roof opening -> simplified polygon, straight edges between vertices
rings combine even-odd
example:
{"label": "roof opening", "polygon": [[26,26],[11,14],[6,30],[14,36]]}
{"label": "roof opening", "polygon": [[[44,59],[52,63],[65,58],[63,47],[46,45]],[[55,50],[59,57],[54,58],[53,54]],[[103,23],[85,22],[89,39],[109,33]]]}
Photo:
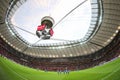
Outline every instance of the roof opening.
{"label": "roof opening", "polygon": [[[18,27],[14,27],[19,34],[27,41],[31,44],[36,44],[57,43],[74,40],[79,40],[83,38],[87,32],[89,28],[91,19],[91,4],[90,0],[85,0],[87,1],[81,0],[70,0],[69,2],[66,0],[29,0],[21,6],[15,13],[11,20],[13,22],[11,23],[15,25]],[[54,34],[51,38],[52,39],[46,40],[41,40],[35,35],[29,34],[32,33],[35,34],[36,32],[37,26],[41,24],[41,19],[45,16],[49,16],[53,18],[55,22],[53,26]],[[28,33],[29,31],[30,33]]]}

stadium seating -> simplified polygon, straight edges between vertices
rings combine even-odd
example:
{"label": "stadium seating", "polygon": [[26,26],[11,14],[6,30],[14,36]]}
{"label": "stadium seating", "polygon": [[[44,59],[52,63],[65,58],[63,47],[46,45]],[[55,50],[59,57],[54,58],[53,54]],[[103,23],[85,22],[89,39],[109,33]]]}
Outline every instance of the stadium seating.
{"label": "stadium seating", "polygon": [[4,42],[4,39],[3,41],[1,37],[0,40],[0,53],[1,55],[6,57],[20,64],[34,68],[43,70],[56,71],[60,70],[63,71],[67,68],[69,70],[74,71],[72,70],[77,70],[84,69],[92,67],[99,65],[100,65],[117,57],[120,55],[120,32],[119,32],[111,43],[102,49],[92,54],[84,56],[73,57],[63,58],[39,58],[26,55],[21,53],[14,49],[10,46]]}

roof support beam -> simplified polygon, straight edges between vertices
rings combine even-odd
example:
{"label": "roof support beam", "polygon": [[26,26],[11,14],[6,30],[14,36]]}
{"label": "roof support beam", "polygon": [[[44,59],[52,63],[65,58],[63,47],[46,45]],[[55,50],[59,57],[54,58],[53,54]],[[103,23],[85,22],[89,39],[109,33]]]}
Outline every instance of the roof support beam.
{"label": "roof support beam", "polygon": [[91,42],[89,43],[94,44],[101,47],[105,47],[101,45],[93,42]]}

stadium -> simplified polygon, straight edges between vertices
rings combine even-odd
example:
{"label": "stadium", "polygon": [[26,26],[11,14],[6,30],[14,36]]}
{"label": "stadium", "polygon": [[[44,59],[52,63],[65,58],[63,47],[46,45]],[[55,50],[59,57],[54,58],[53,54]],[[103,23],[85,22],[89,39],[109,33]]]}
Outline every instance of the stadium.
{"label": "stadium", "polygon": [[[0,3],[0,80],[120,80],[120,41],[120,1],[118,0],[72,0],[68,2],[68,0],[1,0]],[[51,18],[54,24],[52,28],[54,32],[53,36],[50,37],[50,39],[42,39],[37,37],[36,32],[36,26],[41,25],[42,21],[47,16],[51,21]]]}

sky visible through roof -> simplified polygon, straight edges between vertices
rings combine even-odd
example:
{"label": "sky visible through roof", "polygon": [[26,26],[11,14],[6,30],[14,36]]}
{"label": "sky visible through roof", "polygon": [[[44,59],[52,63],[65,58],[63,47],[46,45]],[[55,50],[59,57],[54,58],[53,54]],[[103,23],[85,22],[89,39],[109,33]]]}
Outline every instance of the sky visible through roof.
{"label": "sky visible through roof", "polygon": [[[84,37],[88,30],[90,25],[91,17],[91,7],[90,0],[87,1],[76,9],[71,13],[67,16],[58,24],[56,25],[56,24],[57,23],[67,14],[74,8],[79,4],[85,0],[82,0],[49,0],[29,0],[21,6],[15,13],[11,20],[13,24],[23,29],[33,33],[35,34],[36,32],[37,26],[40,25],[41,21],[41,19],[45,16],[50,16],[55,20],[55,24],[53,24],[57,26],[54,27],[53,30],[54,30],[54,34],[51,38],[57,40],[42,40],[37,43],[37,44],[46,43],[55,43],[64,42],[60,40],[78,40]],[[20,28],[14,27],[21,36],[27,41],[32,44],[33,44],[39,40],[40,39],[36,36],[24,31],[19,29]]]}

